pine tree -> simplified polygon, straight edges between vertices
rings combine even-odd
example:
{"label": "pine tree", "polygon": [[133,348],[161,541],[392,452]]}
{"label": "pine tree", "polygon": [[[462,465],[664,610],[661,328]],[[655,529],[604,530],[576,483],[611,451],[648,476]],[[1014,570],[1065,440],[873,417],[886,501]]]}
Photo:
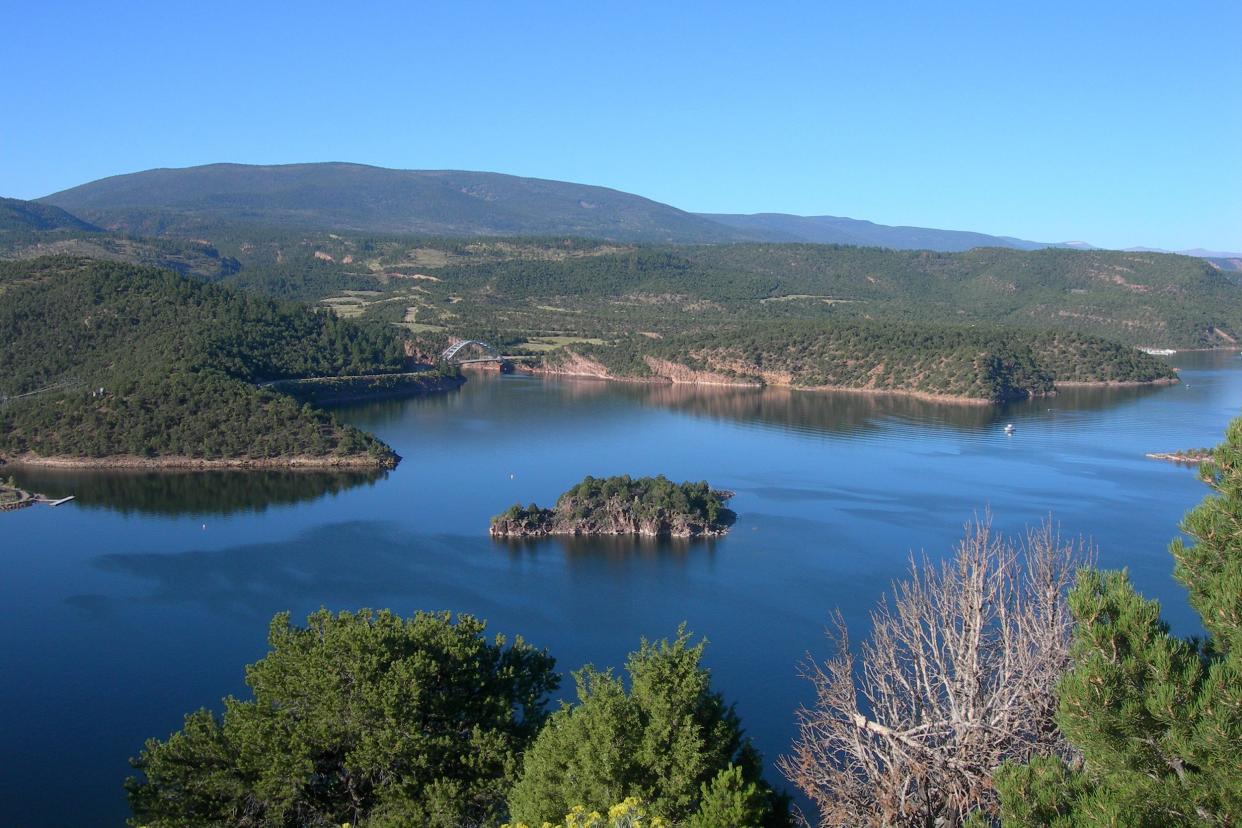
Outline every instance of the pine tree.
{"label": "pine tree", "polygon": [[554,713],[524,756],[522,774],[510,793],[508,803],[513,821],[532,826],[553,822],[576,807],[599,812],[630,797],[641,799],[652,814],[678,825],[707,826],[703,819],[728,818],[718,825],[748,828],[788,826],[788,803],[761,779],[761,759],[743,734],[738,715],[710,685],[710,673],[701,663],[706,641],[694,642],[683,626],[672,640],[643,641],[624,666],[630,688],[619,677],[587,667],[575,674],[579,701]]}
{"label": "pine tree", "polygon": [[1185,518],[1181,529],[1195,541],[1190,546],[1177,539],[1171,545],[1176,578],[1188,588],[1190,603],[1200,616],[1207,637],[1188,639],[1175,638],[1160,616],[1160,605],[1137,594],[1124,573],[1085,573],[1070,597],[1077,623],[1072,669],[1059,684],[1058,727],[1081,752],[1081,761],[1070,765],[1051,759],[1002,768],[997,777],[1005,825],[1226,826],[1242,822],[1242,417],[1230,424],[1225,442],[1201,468],[1201,477],[1215,491]]}

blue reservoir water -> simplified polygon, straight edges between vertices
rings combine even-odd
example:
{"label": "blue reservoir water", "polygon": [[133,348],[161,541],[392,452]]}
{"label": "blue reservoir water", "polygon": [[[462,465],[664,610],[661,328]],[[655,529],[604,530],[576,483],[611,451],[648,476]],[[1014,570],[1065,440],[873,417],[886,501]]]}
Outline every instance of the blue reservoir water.
{"label": "blue reservoir water", "polygon": [[[1143,592],[1160,598],[1176,630],[1197,630],[1165,551],[1182,515],[1207,493],[1192,470],[1144,458],[1145,452],[1214,445],[1242,402],[1242,359],[1214,352],[1177,357],[1184,384],[1163,388],[1077,391],[1004,409],[940,405],[895,397],[647,386],[480,375],[446,396],[345,407],[340,416],[382,436],[405,460],[388,475],[16,473],[20,482],[50,494],[77,494],[74,504],[0,514],[4,575],[0,580],[0,741],[6,761],[0,791],[14,826],[121,825],[127,813],[121,784],[144,739],[176,730],[184,713],[245,691],[242,666],[264,654],[266,627],[273,613],[289,609],[296,619],[318,608],[450,609],[487,618],[492,631],[519,635],[551,650],[562,670],[620,664],[641,637],[670,636],[682,620],[707,639],[715,686],[736,704],[748,731],[770,761],[788,748],[796,706],[810,699],[796,668],[805,655],[829,656],[823,627],[839,606],[857,637],[865,631],[867,612],[906,567],[910,552],[945,555],[972,514],[990,508],[997,526],[1014,532],[1051,514],[1065,534],[1090,536],[1105,567],[1127,567]],[[488,518],[516,501],[548,503],[583,476],[621,473],[700,480],[735,491],[736,524],[728,537],[712,542],[658,542],[609,539],[506,544],[487,538]]]}

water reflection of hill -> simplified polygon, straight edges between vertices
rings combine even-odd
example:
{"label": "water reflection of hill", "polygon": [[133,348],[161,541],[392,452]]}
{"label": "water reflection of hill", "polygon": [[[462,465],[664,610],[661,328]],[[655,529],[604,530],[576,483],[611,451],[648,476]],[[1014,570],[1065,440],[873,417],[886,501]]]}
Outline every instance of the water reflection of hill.
{"label": "water reflection of hill", "polygon": [[222,515],[245,511],[260,512],[271,506],[285,505],[312,500],[382,479],[387,473],[380,471],[235,471],[57,470],[25,468],[11,472],[22,487],[54,497],[74,495],[80,507],[109,509],[121,512],[166,515],[203,514]]}
{"label": "water reflection of hill", "polygon": [[873,429],[882,421],[893,418],[924,423],[937,423],[954,428],[971,431],[989,428],[1010,420],[1043,412],[1050,408],[1065,410],[1098,410],[1128,403],[1161,391],[1163,387],[1067,388],[1051,398],[1037,399],[1001,407],[957,404],[927,400],[909,396],[840,392],[800,391],[782,388],[745,388],[697,385],[616,384],[609,390],[645,405],[661,407],[698,416],[754,423],[797,430],[836,433],[852,433]]}

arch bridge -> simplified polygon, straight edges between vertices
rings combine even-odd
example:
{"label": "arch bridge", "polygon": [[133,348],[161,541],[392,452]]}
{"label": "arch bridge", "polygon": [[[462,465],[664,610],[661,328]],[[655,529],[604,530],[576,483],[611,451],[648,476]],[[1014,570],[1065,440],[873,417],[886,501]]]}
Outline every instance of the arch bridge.
{"label": "arch bridge", "polygon": [[[483,341],[470,339],[457,342],[451,345],[442,352],[441,359],[447,362],[459,364],[464,364],[486,362],[503,362],[503,357],[494,347]],[[469,346],[475,346],[483,355],[459,359],[458,355]]]}

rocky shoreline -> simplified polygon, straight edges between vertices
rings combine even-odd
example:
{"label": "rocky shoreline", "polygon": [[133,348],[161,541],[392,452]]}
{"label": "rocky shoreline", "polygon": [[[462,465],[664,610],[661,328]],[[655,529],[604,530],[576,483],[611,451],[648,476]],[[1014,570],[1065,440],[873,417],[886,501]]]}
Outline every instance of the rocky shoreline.
{"label": "rocky shoreline", "polygon": [[7,498],[0,501],[0,512],[13,511],[31,506],[38,502],[36,496],[25,490],[4,485],[0,485],[0,497]]}
{"label": "rocky shoreline", "polygon": [[489,527],[489,534],[496,538],[530,538],[560,536],[584,537],[589,536],[634,536],[680,538],[715,538],[725,536],[730,531],[730,526],[713,526],[697,522],[675,520],[642,522],[633,520],[585,521],[560,521],[551,513],[545,521],[511,520],[498,520]]}
{"label": "rocky shoreline", "polygon": [[1145,455],[1148,459],[1159,460],[1187,465],[1197,465],[1212,460],[1212,453],[1208,450],[1187,450],[1174,452],[1152,452]]}

